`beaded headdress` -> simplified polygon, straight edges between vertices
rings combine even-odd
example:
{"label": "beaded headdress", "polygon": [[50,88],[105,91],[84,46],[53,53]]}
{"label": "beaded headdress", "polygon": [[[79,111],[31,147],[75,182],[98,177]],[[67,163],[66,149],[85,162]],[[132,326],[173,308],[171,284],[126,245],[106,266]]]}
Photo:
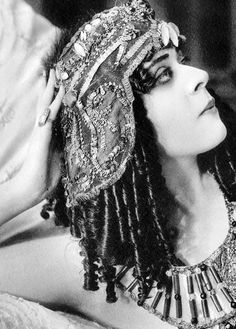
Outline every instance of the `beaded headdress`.
{"label": "beaded headdress", "polygon": [[78,199],[86,199],[91,198],[98,194],[100,189],[104,189],[113,184],[120,178],[125,170],[127,162],[130,159],[135,139],[135,124],[132,105],[134,98],[129,79],[135,69],[139,66],[151,49],[160,50],[171,41],[174,46],[178,47],[179,29],[172,23],[167,23],[155,19],[155,13],[146,0],[133,0],[123,5],[114,7],[96,15],[79,29],[64,49],[56,66],[57,81],[65,86],[66,94],[63,101],[64,105],[62,110],[61,121],[65,144],[64,151],[66,166],[66,172],[63,180],[67,195],[68,206],[76,205]]}

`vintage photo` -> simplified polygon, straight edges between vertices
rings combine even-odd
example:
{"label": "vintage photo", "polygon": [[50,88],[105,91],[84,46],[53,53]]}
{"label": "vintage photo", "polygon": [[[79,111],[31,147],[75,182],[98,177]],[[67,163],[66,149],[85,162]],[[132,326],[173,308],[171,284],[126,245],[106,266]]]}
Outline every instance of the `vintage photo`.
{"label": "vintage photo", "polygon": [[236,62],[236,3],[232,0],[42,0],[0,0],[0,329],[206,329],[236,329]]}

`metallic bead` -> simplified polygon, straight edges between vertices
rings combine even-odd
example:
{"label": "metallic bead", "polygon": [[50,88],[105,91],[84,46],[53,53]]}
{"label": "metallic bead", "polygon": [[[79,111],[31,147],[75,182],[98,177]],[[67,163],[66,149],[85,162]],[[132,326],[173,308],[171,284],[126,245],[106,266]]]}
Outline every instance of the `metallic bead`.
{"label": "metallic bead", "polygon": [[208,307],[208,303],[206,299],[202,299],[201,301],[201,305],[203,313],[203,315],[205,319],[210,317],[209,309]]}
{"label": "metallic bead", "polygon": [[206,271],[207,267],[206,264],[202,264],[200,267],[201,271]]}
{"label": "metallic bead", "polygon": [[179,276],[178,274],[174,274],[172,278],[173,282],[174,293],[177,294],[181,293],[180,292],[180,287]]}
{"label": "metallic bead", "polygon": [[171,303],[172,285],[172,277],[168,277],[168,281],[166,287],[165,296],[163,312],[163,319],[165,319],[166,320],[169,316],[170,309]]}
{"label": "metallic bead", "polygon": [[216,282],[217,283],[223,282],[222,281],[215,267],[214,266],[210,266],[209,268]]}
{"label": "metallic bead", "polygon": [[202,274],[203,280],[205,284],[207,290],[210,291],[212,289],[212,285],[207,273],[204,269],[202,272]]}
{"label": "metallic bead", "polygon": [[188,293],[190,294],[194,293],[193,280],[193,279],[192,275],[187,275],[187,283]]}
{"label": "metallic bead", "polygon": [[201,299],[206,299],[207,297],[206,293],[204,292],[200,294]]}
{"label": "metallic bead", "polygon": [[106,92],[105,91],[103,87],[101,85],[100,90],[100,92],[102,96],[104,96]]}
{"label": "metallic bead", "polygon": [[[191,315],[192,319],[197,319],[198,314],[197,313],[196,301],[194,300],[189,300],[189,303]],[[195,323],[197,323],[196,321]]]}
{"label": "metallic bead", "polygon": [[77,41],[74,45],[75,53],[76,51],[77,55],[82,56],[80,57],[85,57],[86,55],[85,51],[82,45],[78,42]]}
{"label": "metallic bead", "polygon": [[214,289],[211,289],[210,291],[210,295],[215,295],[216,293]]}
{"label": "metallic bead", "polygon": [[182,305],[181,296],[177,294],[175,295],[176,305],[176,318],[181,318],[182,316]]}
{"label": "metallic bead", "polygon": [[[197,283],[197,284],[200,294],[204,293],[203,280],[201,272],[197,273],[195,276],[195,279]],[[198,270],[200,271],[200,269]]]}
{"label": "metallic bead", "polygon": [[92,100],[96,97],[97,93],[96,92],[92,92],[88,97],[89,100]]}
{"label": "metallic bead", "polygon": [[69,76],[67,72],[66,73],[65,71],[61,73],[61,79],[63,80],[67,80]]}
{"label": "metallic bead", "polygon": [[215,307],[218,312],[221,312],[223,310],[217,297],[215,294],[213,294],[210,296]]}
{"label": "metallic bead", "polygon": [[233,302],[233,297],[232,297],[227,289],[228,288],[223,287],[221,290],[225,297],[229,303]]}
{"label": "metallic bead", "polygon": [[117,274],[115,278],[115,281],[118,282],[120,281],[129,270],[130,268],[127,266],[123,266],[122,268]]}
{"label": "metallic bead", "polygon": [[192,324],[195,325],[198,323],[198,319],[196,318],[192,318],[191,321]]}
{"label": "metallic bead", "polygon": [[139,282],[137,278],[135,278],[125,290],[125,291],[132,292],[138,284]]}
{"label": "metallic bead", "polygon": [[196,274],[200,274],[201,272],[201,271],[199,267],[198,266],[195,270],[195,271]]}
{"label": "metallic bead", "polygon": [[80,40],[82,41],[86,41],[87,37],[86,31],[81,31],[80,36]]}
{"label": "metallic bead", "polygon": [[164,306],[163,313],[163,318],[166,320],[169,316],[171,302],[171,298],[170,294],[167,293],[165,296]]}
{"label": "metallic bead", "polygon": [[235,301],[231,301],[230,306],[231,304],[231,308],[235,309],[236,307],[236,302]]}
{"label": "metallic bead", "polygon": [[151,305],[151,308],[155,310],[163,294],[163,291],[159,291],[161,290],[157,291],[157,292]]}

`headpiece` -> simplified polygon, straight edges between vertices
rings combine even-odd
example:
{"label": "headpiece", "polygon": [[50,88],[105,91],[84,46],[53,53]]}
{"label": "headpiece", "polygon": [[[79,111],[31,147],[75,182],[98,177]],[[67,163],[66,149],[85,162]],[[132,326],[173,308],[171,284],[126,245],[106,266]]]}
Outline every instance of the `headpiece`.
{"label": "headpiece", "polygon": [[132,105],[134,98],[129,78],[153,47],[157,52],[171,41],[174,46],[178,46],[179,29],[172,23],[165,23],[154,18],[155,13],[146,0],[133,0],[125,4],[97,14],[80,28],[65,47],[56,66],[57,81],[64,84],[66,92],[64,99],[64,104],[61,115],[61,122],[65,142],[64,150],[66,165],[66,172],[63,180],[68,198],[68,206],[76,205],[77,200],[91,198],[98,194],[100,190],[108,187],[116,182],[122,175],[133,150],[135,138],[135,125]]}

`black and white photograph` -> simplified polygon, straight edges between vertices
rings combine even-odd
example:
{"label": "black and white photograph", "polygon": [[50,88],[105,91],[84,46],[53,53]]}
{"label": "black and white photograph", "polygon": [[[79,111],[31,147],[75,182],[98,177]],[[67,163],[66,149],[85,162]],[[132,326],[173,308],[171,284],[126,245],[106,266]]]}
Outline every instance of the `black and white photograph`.
{"label": "black and white photograph", "polygon": [[0,0],[0,329],[236,329],[236,2],[232,0]]}

